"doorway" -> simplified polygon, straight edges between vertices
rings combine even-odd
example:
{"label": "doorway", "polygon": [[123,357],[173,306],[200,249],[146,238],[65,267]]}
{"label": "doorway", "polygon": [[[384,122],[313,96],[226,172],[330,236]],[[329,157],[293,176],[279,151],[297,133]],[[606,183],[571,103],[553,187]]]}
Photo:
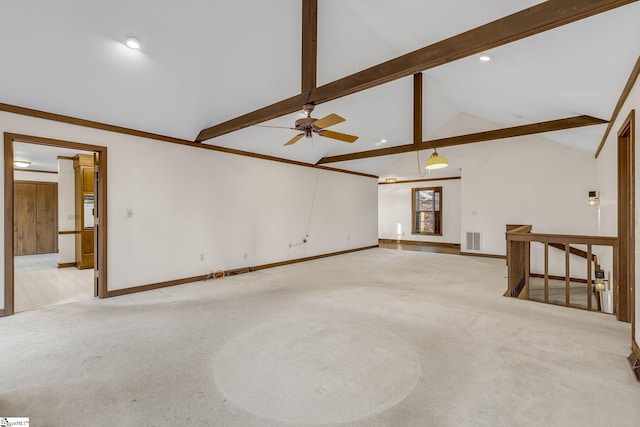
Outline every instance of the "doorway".
{"label": "doorway", "polygon": [[[78,281],[85,280],[85,289],[94,289],[86,293],[103,298],[107,296],[106,266],[107,257],[106,226],[106,172],[107,148],[99,146],[32,136],[4,133],[5,175],[5,268],[4,311],[0,311],[0,315],[10,315],[16,313],[16,280],[22,280],[22,271],[35,271],[42,283],[52,283],[58,278],[63,281],[66,289],[58,288],[57,295],[73,294],[73,288],[78,289]],[[80,152],[91,161],[93,170],[89,178],[96,193],[91,196],[92,209],[91,228],[91,254],[94,258],[95,268],[87,269],[75,268],[79,265],[74,262],[61,263],[62,251],[58,251],[58,240],[62,244],[70,239],[73,251],[73,240],[87,234],[87,227],[81,227],[82,234],[74,230],[58,231],[58,220],[53,226],[56,235],[53,252],[46,228],[50,231],[52,224],[45,223],[44,219],[51,223],[49,214],[41,213],[42,221],[38,221],[38,203],[42,202],[42,211],[47,204],[45,198],[47,191],[41,191],[42,197],[38,198],[38,187],[42,184],[34,184],[34,189],[28,186],[23,188],[20,181],[14,177],[14,159],[15,147],[30,146],[39,150],[55,148],[69,152]],[[21,251],[35,238],[35,251]],[[24,201],[32,189],[36,195],[35,202]],[[36,238],[17,234],[17,229],[30,230],[27,234],[34,234]],[[75,214],[66,215],[73,221],[79,215]],[[27,204],[25,212],[18,212],[23,204]],[[38,238],[37,232],[42,232],[47,238]],[[24,221],[36,227],[24,227]],[[35,217],[34,224],[30,223],[31,216]],[[17,290],[22,291],[22,282]],[[41,247],[46,243],[47,247]]]}
{"label": "doorway", "polygon": [[635,110],[633,110],[624,122],[618,133],[618,213],[619,263],[617,283],[614,287],[615,312],[618,320],[626,322],[632,322],[633,311],[635,272],[635,157],[634,122]]}

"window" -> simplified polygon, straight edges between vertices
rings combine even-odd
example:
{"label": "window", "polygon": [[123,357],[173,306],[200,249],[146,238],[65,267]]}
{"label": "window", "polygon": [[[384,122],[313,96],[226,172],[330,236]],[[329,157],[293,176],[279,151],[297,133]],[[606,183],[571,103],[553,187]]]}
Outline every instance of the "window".
{"label": "window", "polygon": [[430,187],[428,188],[416,188],[412,189],[412,234],[433,235],[442,235],[442,187]]}

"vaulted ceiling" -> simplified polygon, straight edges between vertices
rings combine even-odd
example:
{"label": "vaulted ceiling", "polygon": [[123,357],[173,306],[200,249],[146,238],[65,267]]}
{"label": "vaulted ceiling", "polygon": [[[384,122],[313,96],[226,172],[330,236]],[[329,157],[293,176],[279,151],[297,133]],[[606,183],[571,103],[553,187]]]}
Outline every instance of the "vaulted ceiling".
{"label": "vaulted ceiling", "polygon": [[[74,0],[25,0],[0,3],[0,55],[3,59],[0,102],[166,135],[193,141],[202,130],[301,93],[302,0],[245,1],[241,2],[198,0],[186,2],[140,0],[97,2]],[[493,60],[483,64],[475,54],[423,71],[423,141],[460,113],[474,115],[504,128],[582,115],[608,120],[640,52],[640,3],[632,3],[485,51]],[[318,0],[317,17],[317,87],[544,2],[525,0],[438,0]],[[409,75],[381,85],[317,105],[313,116],[319,118],[334,112],[347,119],[331,129],[361,137],[353,145],[316,136],[285,148],[283,144],[296,134],[293,130],[250,126],[203,142],[209,144],[315,164],[325,157],[413,143],[413,77]],[[594,154],[605,130],[605,124],[548,133],[542,137]],[[398,156],[394,155],[329,165],[378,175]],[[300,115],[298,111],[262,123],[268,125],[290,127]],[[122,44],[126,33],[135,33],[143,39],[142,50],[132,51]],[[575,5],[595,2],[575,0]]]}

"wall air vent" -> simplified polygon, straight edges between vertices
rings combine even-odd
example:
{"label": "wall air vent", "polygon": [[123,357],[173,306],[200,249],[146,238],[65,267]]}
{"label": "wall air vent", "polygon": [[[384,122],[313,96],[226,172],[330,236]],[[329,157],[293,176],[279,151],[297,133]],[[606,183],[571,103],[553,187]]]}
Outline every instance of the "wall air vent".
{"label": "wall air vent", "polygon": [[480,249],[480,232],[466,232],[466,250],[477,251],[481,250]]}

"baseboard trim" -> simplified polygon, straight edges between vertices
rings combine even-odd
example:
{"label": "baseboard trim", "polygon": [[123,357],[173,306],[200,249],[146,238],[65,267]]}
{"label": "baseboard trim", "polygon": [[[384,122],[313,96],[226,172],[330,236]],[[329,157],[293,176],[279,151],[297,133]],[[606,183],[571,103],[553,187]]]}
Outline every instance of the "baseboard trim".
{"label": "baseboard trim", "polygon": [[[291,260],[280,262],[250,267],[232,269],[225,272],[225,276],[234,275],[260,270],[282,266],[319,259],[360,251],[377,248],[378,245],[369,246],[319,255]],[[211,279],[210,275],[200,275],[191,277],[150,284],[115,290],[108,290],[106,293],[106,298],[119,296],[141,292],[189,283]]]}
{"label": "baseboard trim", "polygon": [[[564,276],[550,275],[547,277],[551,280],[557,280],[566,281],[566,277]],[[587,284],[587,279],[577,278],[573,278],[569,277],[570,282],[582,283]],[[530,277],[539,278],[545,278],[544,274],[534,273],[530,273]]]}
{"label": "baseboard trim", "polygon": [[75,262],[71,262],[69,263],[59,263],[57,264],[57,268],[64,268],[75,267]]}
{"label": "baseboard trim", "polygon": [[340,255],[361,251],[376,248],[380,246],[378,245],[369,246],[336,252],[325,254],[302,258],[286,261],[274,263],[251,267],[252,270],[254,271],[272,268],[293,264],[303,262]]}
{"label": "baseboard trim", "polygon": [[488,258],[501,259],[506,260],[506,255],[489,254],[485,253],[465,252],[460,251],[460,255],[467,256],[471,256]]}
{"label": "baseboard trim", "polygon": [[634,338],[632,338],[632,353],[628,356],[628,360],[630,364],[631,369],[635,375],[637,380],[640,382],[640,345],[639,347]]}
{"label": "baseboard trim", "polygon": [[207,279],[208,275],[200,275],[202,276],[197,276],[162,282],[155,283],[146,285],[142,285],[133,287],[115,290],[108,290],[106,296],[107,297],[113,297],[136,293],[178,285],[199,281],[203,281]]}
{"label": "baseboard trim", "polygon": [[405,244],[427,246],[445,247],[452,248],[460,248],[460,243],[438,242],[418,241],[406,240],[384,239],[379,239],[379,243],[396,244]]}

